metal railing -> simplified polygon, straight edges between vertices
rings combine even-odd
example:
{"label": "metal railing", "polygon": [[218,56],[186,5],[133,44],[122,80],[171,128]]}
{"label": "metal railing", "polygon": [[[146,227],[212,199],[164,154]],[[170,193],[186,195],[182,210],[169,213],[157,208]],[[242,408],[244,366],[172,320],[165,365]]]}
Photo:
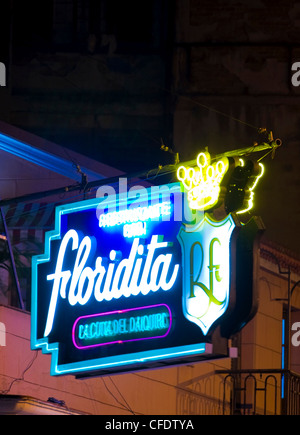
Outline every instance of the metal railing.
{"label": "metal railing", "polygon": [[221,414],[235,415],[239,414],[244,415],[255,415],[259,414],[266,415],[300,415],[300,375],[287,370],[266,370],[247,370],[217,371],[214,373],[222,377],[222,387],[223,397],[219,399],[222,401]]}

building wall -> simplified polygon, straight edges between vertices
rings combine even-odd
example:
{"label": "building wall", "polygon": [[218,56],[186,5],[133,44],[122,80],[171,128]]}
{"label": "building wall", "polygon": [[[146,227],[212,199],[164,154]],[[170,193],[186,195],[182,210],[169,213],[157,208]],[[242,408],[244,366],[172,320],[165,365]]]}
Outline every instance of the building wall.
{"label": "building wall", "polygon": [[[234,0],[229,3],[194,0],[153,1],[151,12],[134,0],[130,5],[141,13],[135,23],[129,3],[121,15],[119,8],[109,9],[109,5],[116,5],[113,1],[102,0],[98,2],[48,0],[38,7],[39,21],[33,20],[32,6],[15,5],[10,16],[8,5],[4,12],[8,19],[2,30],[1,47],[2,59],[7,65],[7,87],[0,87],[0,115],[1,119],[67,147],[80,150],[93,158],[126,171],[147,169],[173,161],[173,155],[159,151],[162,142],[179,153],[180,161],[191,160],[206,146],[212,154],[243,147],[253,148],[253,143],[267,141],[267,136],[258,133],[258,128],[265,128],[284,143],[272,161],[270,154],[266,159],[266,173],[259,186],[256,197],[256,211],[265,220],[268,237],[299,253],[299,246],[295,237],[300,216],[299,204],[296,200],[300,183],[297,163],[299,159],[299,88],[292,85],[292,64],[300,59],[299,5],[296,0],[275,3],[268,0],[250,2]],[[90,3],[98,6],[95,11],[89,8]],[[294,216],[286,226],[286,216]]]}
{"label": "building wall", "polygon": [[281,138],[282,144],[272,161],[270,154],[263,161],[266,165],[266,172],[257,190],[256,201],[256,213],[263,217],[267,229],[266,234],[270,239],[299,253],[299,244],[295,235],[298,229],[300,214],[299,202],[295,200],[299,193],[299,174],[298,165],[300,154],[299,118],[300,114],[299,95],[299,88],[292,85],[292,64],[300,60],[300,48],[299,3],[293,0],[275,3],[267,0],[250,2],[235,0],[230,2],[193,0],[178,0],[176,14],[176,34],[174,46],[173,76],[174,80],[172,92],[174,108],[174,145],[182,161],[194,159],[199,151],[206,147],[213,154],[241,148],[252,148],[255,142],[261,143],[267,141],[267,135],[257,133],[261,127],[273,132],[274,138]]}
{"label": "building wall", "polygon": [[[50,366],[50,355],[44,355],[39,351],[30,351],[30,313],[4,306],[0,306],[0,318],[6,329],[6,346],[0,346],[0,393],[31,396],[40,400],[47,401],[48,397],[54,397],[65,402],[68,408],[91,414],[112,415],[120,415],[124,414],[169,415],[195,413],[191,404],[193,400],[202,401],[208,395],[215,409],[218,405],[215,394],[219,392],[212,384],[207,390],[203,384],[199,390],[201,381],[207,372],[213,373],[216,368],[221,369],[230,367],[230,359],[220,360],[207,364],[195,364],[167,369],[151,370],[141,372],[90,379],[76,380],[73,376],[53,377],[49,376]],[[210,404],[205,402],[201,408],[207,408]]]}
{"label": "building wall", "polygon": [[[261,244],[260,272],[259,277],[259,307],[256,315],[245,327],[240,333],[241,347],[241,357],[239,363],[239,367],[242,371],[254,369],[262,372],[262,374],[252,375],[248,373],[242,374],[242,385],[247,387],[246,403],[254,404],[254,388],[267,388],[267,394],[266,407],[267,413],[281,413],[283,408],[282,395],[282,379],[281,374],[277,373],[278,369],[287,369],[285,357],[289,348],[290,358],[289,369],[299,375],[300,350],[292,344],[291,338],[293,333],[291,329],[293,322],[292,315],[290,322],[290,335],[286,336],[287,332],[283,323],[283,318],[287,326],[288,289],[291,295],[291,312],[299,310],[300,306],[299,267],[299,261],[282,253],[282,248],[279,250],[269,245]],[[264,393],[256,394],[256,404],[258,412],[264,413],[265,401]],[[287,273],[290,268],[290,285]],[[289,340],[290,346],[286,346]]]}
{"label": "building wall", "polygon": [[[5,103],[0,109],[0,119],[105,163],[125,171],[158,167],[160,157],[164,157],[160,151],[161,139],[167,140],[170,129],[168,98],[164,92],[166,78],[168,74],[169,14],[167,8],[168,0],[154,0],[146,4],[133,0],[129,3],[103,0],[87,2],[83,0],[76,1],[48,0],[42,4],[13,4],[10,10],[7,6],[2,12],[8,23],[3,32],[3,38],[0,47],[0,56],[7,66],[7,87],[0,88],[0,96]],[[36,21],[33,16],[40,16]]]}
{"label": "building wall", "polygon": [[[31,396],[36,399],[44,401],[51,397],[64,401],[69,409],[91,414],[118,415],[124,414],[171,415],[223,414],[224,387],[226,401],[224,409],[227,414],[229,410],[231,385],[229,381],[224,382],[225,376],[217,371],[223,371],[227,373],[233,368],[244,370],[281,369],[281,360],[283,300],[287,295],[287,282],[284,276],[280,276],[277,265],[261,254],[259,280],[259,306],[257,314],[234,339],[232,343],[239,343],[239,357],[222,359],[209,362],[194,363],[176,367],[94,378],[78,380],[71,376],[50,377],[50,356],[37,351],[30,350],[30,313],[5,306],[0,306],[0,320],[6,331],[5,340],[0,341],[0,394]],[[300,264],[298,260],[292,259],[285,255],[284,260],[293,264],[292,283],[296,283],[300,277]],[[269,393],[267,408],[270,413],[274,413],[274,385]],[[252,390],[249,386],[254,379],[248,379],[247,403],[254,405]],[[292,302],[293,307],[300,308],[300,293],[294,292]],[[262,395],[257,402],[257,409],[262,412],[264,399]],[[294,348],[294,357],[299,361],[299,349]],[[283,257],[279,252],[272,250],[282,263]],[[278,377],[277,392],[280,397],[280,376]],[[277,403],[276,411],[280,414],[280,399]],[[257,382],[264,383],[264,378]]]}

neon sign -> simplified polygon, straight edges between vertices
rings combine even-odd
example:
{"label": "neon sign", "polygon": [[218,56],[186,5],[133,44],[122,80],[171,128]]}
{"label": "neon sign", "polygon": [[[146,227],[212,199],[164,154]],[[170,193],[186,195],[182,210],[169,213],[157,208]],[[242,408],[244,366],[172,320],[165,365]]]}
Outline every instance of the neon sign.
{"label": "neon sign", "polygon": [[177,171],[177,177],[187,194],[189,206],[192,210],[206,211],[210,211],[224,205],[226,213],[236,212],[240,215],[251,210],[253,206],[254,190],[258,182],[264,173],[264,167],[261,163],[255,164],[251,161],[246,162],[240,158],[230,158],[224,157],[217,161],[213,162],[208,152],[200,152],[197,158],[197,167],[190,167],[180,166]]}
{"label": "neon sign", "polygon": [[[67,299],[70,306],[78,304],[84,306],[89,302],[92,296],[95,302],[110,301],[114,299],[118,299],[122,296],[127,297],[147,294],[151,291],[155,292],[159,290],[169,291],[173,286],[178,274],[179,264],[172,265],[172,254],[163,254],[161,250],[168,247],[168,242],[159,241],[157,234],[152,237],[150,243],[146,248],[140,242],[139,238],[135,238],[132,244],[129,257],[122,260],[122,251],[111,250],[109,254],[109,262],[104,266],[105,260],[101,257],[96,257],[94,269],[85,266],[91,253],[92,240],[89,236],[84,237],[80,243],[78,233],[74,230],[69,230],[63,238],[59,249],[55,272],[46,276],[47,281],[53,281],[50,303],[44,336],[48,336],[52,329],[58,298]],[[68,246],[72,249],[77,251],[73,270],[62,270]],[[160,254],[152,261],[158,250]],[[66,288],[69,284],[68,297]]]}
{"label": "neon sign", "polygon": [[168,200],[154,205],[150,205],[146,207],[137,207],[113,212],[105,213],[101,213],[99,217],[99,227],[110,227],[123,224],[141,221],[143,222],[157,218],[161,216],[169,216],[171,213],[171,204]]}
{"label": "neon sign", "polygon": [[185,188],[188,192],[188,199],[190,208],[196,210],[208,210],[215,206],[218,202],[220,191],[220,184],[229,166],[228,159],[224,158],[216,162],[211,164],[210,154],[207,152],[201,152],[197,158],[197,168],[187,168],[183,166],[180,166],[177,171],[177,176]]}
{"label": "neon sign", "polygon": [[147,233],[147,221],[158,219],[163,216],[171,216],[171,204],[168,200],[163,202],[145,207],[136,207],[118,211],[105,213],[101,213],[99,217],[99,227],[103,228],[108,227],[113,227],[117,225],[123,225],[123,236],[130,238],[138,236],[145,236]]}
{"label": "neon sign", "polygon": [[186,318],[195,323],[200,327],[205,335],[215,320],[219,317],[226,311],[229,302],[230,288],[230,242],[232,234],[237,224],[230,214],[226,219],[219,222],[214,222],[206,214],[199,224],[186,226],[181,228],[178,236],[183,252],[184,265],[186,272],[183,278],[183,310]]}
{"label": "neon sign", "polygon": [[[43,352],[52,354],[51,375],[73,374],[79,377],[132,370],[138,370],[155,366],[227,356],[226,350],[219,351],[214,338],[217,324],[224,328],[224,340],[228,338],[232,330],[244,324],[250,308],[242,310],[243,300],[236,304],[237,299],[235,246],[240,234],[246,234],[248,226],[240,224],[238,220],[230,215],[222,221],[217,222],[205,214],[199,214],[194,224],[179,218],[178,207],[184,209],[185,196],[170,193],[170,199],[162,198],[160,191],[153,192],[148,188],[151,193],[146,206],[133,208],[129,202],[125,208],[118,203],[115,211],[98,214],[99,199],[90,200],[56,207],[55,229],[45,234],[45,252],[32,259],[32,309],[31,344],[33,349],[41,348]],[[179,183],[168,185],[170,192],[181,192]],[[244,281],[241,285],[245,295],[246,287]]]}
{"label": "neon sign", "polygon": [[165,304],[147,307],[135,308],[131,309],[80,317],[74,323],[72,332],[73,342],[78,349],[83,349],[111,344],[120,344],[131,341],[135,341],[158,338],[167,336],[170,330],[172,322],[172,317],[170,308]]}
{"label": "neon sign", "polygon": [[[251,210],[253,206],[254,192],[254,190],[258,182],[263,175],[264,173],[264,165],[261,163],[259,163],[259,166],[260,170],[257,176],[253,177],[252,181],[252,185],[249,187],[248,198],[248,203],[246,207],[242,210],[238,210],[237,213],[240,214],[244,213]],[[242,166],[244,166],[244,162],[242,160]]]}

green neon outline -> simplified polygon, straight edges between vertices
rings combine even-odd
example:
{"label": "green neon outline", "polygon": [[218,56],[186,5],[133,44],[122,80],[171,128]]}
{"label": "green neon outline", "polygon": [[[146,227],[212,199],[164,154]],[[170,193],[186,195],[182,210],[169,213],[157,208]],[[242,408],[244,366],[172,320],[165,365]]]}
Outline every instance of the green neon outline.
{"label": "green neon outline", "polygon": [[[231,256],[231,242],[233,233],[238,227],[237,223],[232,215],[232,214],[227,215],[222,221],[216,221],[211,218],[207,213],[204,213],[203,217],[200,222],[193,226],[186,226],[187,230],[184,231],[182,226],[179,232],[177,238],[183,251],[185,247],[184,240],[182,237],[182,233],[186,231],[189,232],[201,232],[206,224],[214,228],[221,228],[229,223],[228,229],[227,227],[225,232],[230,233],[229,252],[229,266],[230,268]],[[184,315],[189,321],[198,325],[204,335],[207,335],[214,323],[221,318],[227,310],[229,304],[231,289],[231,274],[229,273],[228,293],[226,297],[226,301],[223,301],[223,305],[216,318],[207,326],[203,322],[201,319],[204,316],[198,317],[193,316],[187,311],[185,302],[186,296],[184,293],[182,293],[182,306]],[[202,245],[200,244],[201,248],[203,249]],[[203,263],[201,267],[202,270]]]}

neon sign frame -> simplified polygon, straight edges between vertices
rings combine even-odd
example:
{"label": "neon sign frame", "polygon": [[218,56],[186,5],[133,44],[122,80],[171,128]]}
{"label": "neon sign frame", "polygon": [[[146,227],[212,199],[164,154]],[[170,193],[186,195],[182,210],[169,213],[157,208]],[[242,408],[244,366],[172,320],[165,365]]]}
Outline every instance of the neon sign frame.
{"label": "neon sign frame", "polygon": [[[147,219],[147,231],[144,238],[136,234],[131,238],[124,236],[123,227],[129,222],[103,227],[99,226],[99,198],[71,204],[66,204],[56,208],[54,229],[46,233],[44,253],[32,258],[32,290],[31,347],[52,355],[50,373],[55,376],[71,374],[82,377],[144,369],[228,356],[223,344],[219,349],[220,330],[215,333],[216,327],[220,326],[225,343],[233,330],[237,331],[243,327],[254,311],[255,294],[252,290],[252,268],[239,263],[240,270],[236,281],[236,265],[240,258],[252,264],[250,244],[244,254],[245,238],[251,243],[259,227],[255,224],[241,224],[236,216],[230,215],[222,221],[215,221],[207,213],[196,212],[196,222],[188,219],[175,211],[174,202],[159,209],[167,212]],[[163,311],[165,322],[152,328],[145,326],[152,314],[157,320]],[[181,205],[185,209],[185,194],[180,191],[180,183],[169,184],[171,193],[180,193]],[[234,255],[240,233],[243,241],[238,245],[242,255]],[[163,199],[160,191],[155,191],[151,200]],[[105,324],[100,322],[107,322],[107,331],[101,332]],[[109,330],[113,321],[117,330]],[[105,270],[100,281],[101,265]],[[132,331],[127,325],[136,322]],[[120,209],[124,210],[124,203],[118,203]],[[244,281],[245,277],[250,284],[248,289]],[[97,279],[97,297],[94,298]],[[143,279],[145,287],[139,285]],[[135,205],[133,201],[125,206]]]}
{"label": "neon sign frame", "polygon": [[[102,346],[110,344],[121,344],[127,342],[146,340],[157,338],[161,338],[166,337],[169,333],[171,328],[172,322],[172,316],[170,308],[164,304],[158,304],[158,305],[136,308],[132,308],[124,310],[120,310],[111,312],[84,316],[79,317],[75,322],[72,329],[72,339],[75,347],[79,349],[85,349],[89,348]],[[165,307],[168,312],[169,320],[169,324],[165,326],[166,331],[159,335],[155,335],[151,336],[134,338],[123,340],[125,339],[115,339],[115,341],[106,341],[102,343],[98,343],[82,346],[78,345],[76,341],[76,328],[78,323],[83,319],[96,319],[100,317],[115,315],[123,315],[127,313],[131,313],[135,311],[139,311],[148,310],[152,308],[157,308],[160,307]],[[122,328],[125,329],[127,325],[126,326],[126,322],[122,322],[123,324]],[[132,316],[129,320],[131,326],[131,319],[135,319]],[[124,318],[120,320],[128,320]],[[97,330],[97,326],[95,326],[96,332]],[[123,331],[125,333],[129,331]],[[162,328],[156,328],[159,329],[164,329]],[[94,334],[97,335],[97,332]]]}
{"label": "neon sign frame", "polygon": [[[62,217],[73,214],[96,209],[99,204],[99,199],[94,199],[71,204],[62,205],[56,208],[55,217],[55,230],[45,233],[45,253],[32,258],[32,293],[31,338],[31,346],[33,350],[42,349],[43,353],[52,355],[50,372],[53,376],[69,374],[74,374],[78,376],[101,371],[120,371],[147,366],[162,361],[170,361],[171,364],[179,358],[208,358],[212,353],[212,345],[202,340],[196,343],[178,346],[174,345],[170,346],[140,351],[131,352],[127,354],[119,355],[114,355],[79,361],[66,363],[60,363],[60,345],[59,341],[51,342],[46,334],[42,337],[38,336],[38,272],[38,267],[49,263],[51,256],[51,245],[53,242],[60,241],[62,237]],[[148,342],[155,340],[136,340],[137,342],[143,341]],[[180,190],[179,183],[176,183],[178,190]]]}

